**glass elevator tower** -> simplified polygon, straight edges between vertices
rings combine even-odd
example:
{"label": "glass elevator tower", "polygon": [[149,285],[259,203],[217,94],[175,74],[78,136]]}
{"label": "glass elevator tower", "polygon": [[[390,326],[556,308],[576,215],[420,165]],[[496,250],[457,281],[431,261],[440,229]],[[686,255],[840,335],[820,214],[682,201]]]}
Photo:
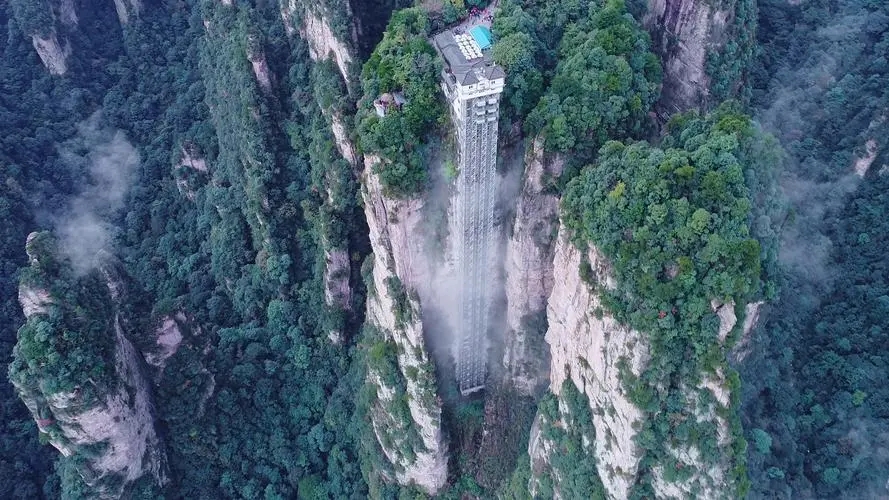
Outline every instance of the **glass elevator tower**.
{"label": "glass elevator tower", "polygon": [[499,102],[504,86],[505,73],[479,47],[472,35],[444,31],[433,39],[446,64],[442,74],[442,87],[450,105],[451,116],[457,133],[458,165],[457,189],[453,214],[456,218],[454,240],[455,260],[460,285],[457,324],[456,376],[461,393],[465,395],[483,389],[486,373],[487,349],[486,337],[488,332],[493,291],[493,253],[496,242],[494,226],[494,211],[497,183],[496,170]]}

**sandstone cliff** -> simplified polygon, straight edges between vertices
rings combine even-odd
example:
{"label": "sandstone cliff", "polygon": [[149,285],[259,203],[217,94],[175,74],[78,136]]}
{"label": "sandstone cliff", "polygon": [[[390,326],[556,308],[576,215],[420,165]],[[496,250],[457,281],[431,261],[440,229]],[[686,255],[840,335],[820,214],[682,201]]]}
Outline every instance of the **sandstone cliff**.
{"label": "sandstone cliff", "polygon": [[[554,258],[555,282],[547,308],[548,329],[545,340],[550,344],[551,364],[550,388],[557,396],[568,378],[588,398],[594,414],[593,421],[597,437],[594,454],[603,486],[611,497],[626,498],[635,478],[642,453],[634,440],[640,422],[644,417],[643,412],[632,403],[622,383],[621,365],[638,377],[646,365],[649,355],[642,334],[622,325],[602,311],[601,299],[580,276],[579,270],[583,256],[569,241],[563,229],[557,239]],[[608,286],[609,274],[607,262],[592,248],[586,255],[595,274]]]}
{"label": "sandstone cliff", "polygon": [[167,482],[166,455],[154,425],[151,383],[145,372],[143,359],[126,335],[122,318],[114,299],[119,296],[121,284],[108,281],[95,272],[80,278],[70,276],[64,262],[56,260],[53,242],[46,233],[32,233],[28,239],[29,268],[23,275],[19,298],[28,320],[20,330],[10,370],[10,379],[48,441],[68,459],[83,480],[91,498],[120,498],[131,484],[147,474],[157,486]]}
{"label": "sandstone cliff", "polygon": [[[659,461],[647,469],[643,465],[645,436],[639,435],[656,417],[639,405],[634,394],[634,382],[639,380],[649,363],[651,349],[648,336],[619,322],[610,314],[603,301],[600,290],[614,288],[615,284],[608,261],[593,247],[582,253],[569,240],[566,231],[561,230],[556,243],[554,259],[554,285],[547,307],[548,330],[545,337],[551,348],[551,367],[550,390],[559,398],[560,416],[538,414],[529,448],[534,473],[530,485],[532,489],[540,488],[540,478],[551,477],[555,496],[560,496],[560,478],[567,473],[554,465],[553,452],[557,448],[550,433],[540,432],[541,425],[557,425],[571,414],[564,410],[566,403],[563,392],[566,383],[577,388],[588,403],[595,437],[585,459],[595,463],[604,492],[611,498],[626,498],[640,481],[646,483],[656,497],[691,498],[695,496],[713,498],[730,496],[736,485],[728,484],[733,461],[724,459],[724,451],[733,445],[731,381],[723,368],[717,367],[713,373],[702,373],[698,379],[681,382],[678,391],[683,404],[700,424],[716,430],[712,446],[717,446],[717,459],[701,457],[704,453],[698,443],[690,440],[682,444],[665,443],[665,451],[671,461],[669,473]],[[712,308],[719,321],[719,341],[723,342],[736,325],[735,305],[713,302]],[[758,305],[748,307],[743,329],[749,331],[755,321]],[[589,264],[589,273],[581,273],[582,261]]]}
{"label": "sandstone cliff", "polygon": [[[321,4],[314,4],[308,7],[303,6],[296,0],[280,0],[280,12],[288,36],[297,33],[308,43],[311,57],[314,61],[324,60],[329,58],[334,60],[345,82],[350,82],[350,67],[353,60],[352,49],[357,43],[357,31],[352,20],[353,25],[347,29],[348,34],[338,37],[324,11]],[[345,12],[338,13],[345,19],[354,19],[349,2],[344,2]]]}
{"label": "sandstone cliff", "polygon": [[32,35],[32,43],[40,58],[44,65],[51,74],[58,75],[62,75],[66,73],[68,69],[68,65],[67,61],[72,52],[70,44],[66,41],[60,41],[59,36],[54,29],[48,35],[44,37],[37,34]]}
{"label": "sandstone cliff", "polygon": [[361,159],[354,144],[349,137],[343,118],[338,112],[326,113],[330,120],[331,131],[335,139],[335,143],[342,157],[348,161],[354,168],[358,167]]}
{"label": "sandstone cliff", "polygon": [[663,90],[657,113],[665,120],[670,114],[707,106],[711,103],[734,95],[746,71],[754,41],[755,21],[755,3],[748,0],[731,0],[723,2],[713,2],[706,0],[649,0],[647,13],[643,22],[651,34],[655,51],[661,56],[664,73]]}
{"label": "sandstone cliff", "polygon": [[[263,50],[261,48],[253,50],[248,49],[247,57],[250,62],[253,73],[260,88],[265,92],[271,92],[272,88],[272,84],[271,73]],[[248,46],[257,45],[257,41],[248,37]]]}
{"label": "sandstone cliff", "polygon": [[[350,80],[349,67],[352,61],[351,50],[355,40],[343,41],[335,35],[321,9],[314,10],[306,7],[295,0],[281,0],[279,4],[281,17],[289,37],[298,33],[308,45],[310,58],[315,62],[315,86],[326,86],[322,89],[316,88],[316,99],[327,122],[335,145],[341,157],[346,160],[351,168],[350,181],[354,182],[359,174],[362,160],[349,134],[348,123],[348,113],[354,109],[346,95]],[[350,312],[352,308],[351,265],[349,252],[345,242],[334,242],[325,237],[324,246],[324,291],[326,305],[339,311]],[[355,193],[344,188],[345,180],[337,177],[338,165],[327,165],[323,188],[326,193],[325,209],[339,224],[346,224],[342,219],[352,214],[342,212],[343,197],[354,197]],[[323,75],[325,71],[338,72],[345,85],[339,89],[326,83],[332,81],[316,75]],[[335,328],[329,332],[329,339],[336,344],[343,341],[341,329]],[[333,93],[336,97],[327,102],[319,95]],[[337,70],[330,69],[324,64],[331,60]],[[347,14],[352,15],[348,3],[345,3]]]}
{"label": "sandstone cliff", "polygon": [[[352,290],[350,282],[351,274],[351,263],[348,250],[341,248],[325,248],[324,253],[324,266],[323,279],[325,304],[335,311],[352,312]],[[328,333],[328,339],[335,344],[340,344],[344,341],[342,328],[338,325],[334,325]]]}
{"label": "sandstone cliff", "polygon": [[73,0],[30,0],[26,2],[10,3],[10,12],[25,35],[31,39],[34,48],[46,69],[53,75],[64,75],[68,70],[68,60],[72,52],[71,45],[67,35],[71,29],[76,28],[78,21],[77,12]]}
{"label": "sandstone cliff", "polygon": [[[332,137],[334,143],[346,161],[340,158],[331,147],[326,160],[318,160],[314,168],[320,173],[316,178],[320,181],[319,190],[325,194],[320,211],[323,215],[318,218],[319,229],[324,255],[324,272],[323,276],[325,303],[333,311],[332,315],[345,321],[346,317],[353,315],[352,264],[353,246],[348,229],[353,223],[351,219],[356,215],[357,181],[355,177],[357,157],[353,145],[342,128],[338,128],[337,112],[326,113],[328,118],[334,118],[327,122],[331,127],[331,133],[324,135]],[[342,323],[337,325],[331,324],[330,339],[336,343],[342,342]],[[347,157],[344,152],[351,153]]]}
{"label": "sandstone cliff", "polygon": [[374,385],[376,397],[370,416],[375,434],[386,458],[393,466],[396,480],[402,484],[415,484],[432,494],[444,487],[447,476],[447,451],[441,427],[441,401],[436,395],[434,370],[424,341],[419,288],[428,282],[428,266],[421,252],[422,201],[416,199],[396,200],[384,196],[382,185],[372,169],[378,159],[368,156],[362,193],[373,254],[373,268],[368,291],[366,324],[379,332],[385,342],[394,347],[394,367],[386,370],[384,360],[369,363],[368,383]]}
{"label": "sandstone cliff", "polygon": [[61,0],[59,6],[59,15],[62,23],[69,27],[75,27],[79,22],[75,5],[74,0]]}
{"label": "sandstone cliff", "polygon": [[863,155],[855,159],[853,166],[855,173],[863,179],[878,155],[878,147],[877,142],[873,139],[869,139],[865,144],[865,151]]}
{"label": "sandstone cliff", "polygon": [[142,0],[114,0],[116,12],[121,25],[126,25],[142,11]]}
{"label": "sandstone cliff", "polygon": [[[308,44],[310,58],[317,63],[332,61],[346,87],[342,93],[347,94],[352,85],[352,75],[353,55],[357,41],[357,35],[353,32],[350,38],[343,39],[337,37],[325,15],[310,10],[301,12],[295,0],[281,0],[281,14],[288,34],[298,33]],[[361,160],[356,148],[349,135],[347,124],[347,115],[354,112],[354,107],[343,105],[349,101],[347,95],[340,95],[340,100],[331,106],[319,101],[319,105],[328,121],[335,139],[335,143],[340,153],[354,168],[359,169]],[[348,18],[351,18],[351,11],[346,3]],[[343,113],[348,107],[349,113]],[[330,92],[331,88],[323,91]]]}
{"label": "sandstone cliff", "polygon": [[351,309],[351,289],[349,285],[349,279],[351,267],[348,252],[343,249],[333,249],[325,252],[325,261],[326,265],[324,274],[325,296],[325,300],[328,305],[338,307],[345,310]]}
{"label": "sandstone cliff", "polygon": [[300,34],[309,44],[311,57],[316,60],[331,58],[335,61],[342,76],[347,83],[350,79],[350,66],[352,62],[352,57],[349,50],[344,42],[336,37],[330,25],[324,17],[309,11],[304,19],[304,23],[300,30]]}
{"label": "sandstone cliff", "polygon": [[507,377],[511,384],[523,394],[532,395],[541,384],[546,382],[547,371],[545,351],[546,347],[542,341],[545,325],[546,304],[553,286],[553,260],[554,238],[558,225],[559,200],[554,188],[547,183],[560,176],[563,165],[562,158],[545,158],[541,140],[537,140],[527,154],[523,185],[516,206],[516,213],[511,234],[507,242],[505,265],[505,286],[507,301],[506,317],[509,329],[505,336],[504,357],[503,361]]}

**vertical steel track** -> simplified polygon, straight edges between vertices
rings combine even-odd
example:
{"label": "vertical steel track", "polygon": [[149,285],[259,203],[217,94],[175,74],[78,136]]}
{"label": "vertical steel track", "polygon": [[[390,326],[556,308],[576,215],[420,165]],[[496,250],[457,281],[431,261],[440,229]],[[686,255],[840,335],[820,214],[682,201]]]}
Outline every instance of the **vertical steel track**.
{"label": "vertical steel track", "polygon": [[455,117],[458,130],[459,168],[458,186],[455,204],[457,221],[456,247],[456,261],[461,286],[458,317],[457,377],[460,391],[464,395],[483,389],[485,380],[487,355],[485,341],[489,328],[492,285],[493,250],[495,245],[494,212],[496,189],[496,171],[499,94],[490,94],[468,99],[462,108],[466,113],[461,117]]}

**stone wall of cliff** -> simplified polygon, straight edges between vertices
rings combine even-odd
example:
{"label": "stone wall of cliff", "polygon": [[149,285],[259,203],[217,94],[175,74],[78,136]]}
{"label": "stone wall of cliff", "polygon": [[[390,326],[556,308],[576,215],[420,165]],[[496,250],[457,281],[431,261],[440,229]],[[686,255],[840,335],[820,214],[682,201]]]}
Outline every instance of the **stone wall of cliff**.
{"label": "stone wall of cliff", "polygon": [[[385,196],[378,177],[371,172],[377,158],[368,157],[362,193],[373,255],[373,269],[368,291],[366,323],[396,348],[397,373],[379,374],[371,363],[367,382],[373,386],[376,394],[370,416],[375,434],[386,458],[393,466],[396,480],[402,484],[415,484],[430,493],[438,492],[446,482],[448,457],[441,424],[441,401],[437,396],[434,370],[424,339],[421,315],[420,290],[428,281],[429,267],[421,251],[422,201],[417,199],[397,200]],[[398,411],[398,402],[406,403],[407,412]]]}
{"label": "stone wall of cliff", "polygon": [[[126,335],[123,320],[114,299],[119,296],[122,284],[103,280],[96,274],[77,279],[78,292],[61,292],[58,284],[72,279],[48,249],[48,235],[32,233],[28,239],[28,251],[31,267],[22,281],[19,296],[27,321],[20,330],[9,378],[48,441],[71,461],[87,487],[89,495],[96,498],[120,498],[135,481],[149,475],[155,484],[162,485],[167,481],[166,453],[155,427],[152,387],[141,355]],[[85,320],[76,311],[86,312]]]}
{"label": "stone wall of cliff", "polygon": [[551,362],[550,389],[558,396],[565,381],[570,379],[577,388],[587,396],[594,414],[593,421],[597,437],[594,453],[603,485],[610,496],[619,498],[627,496],[636,476],[642,452],[634,441],[640,421],[644,418],[643,412],[632,403],[622,383],[622,366],[638,377],[646,365],[649,356],[643,335],[621,324],[604,312],[601,299],[580,276],[581,260],[586,257],[595,273],[607,287],[609,272],[606,261],[592,248],[585,256],[571,244],[563,229],[557,239],[554,258],[555,282],[547,308],[548,329],[545,339],[550,346]]}
{"label": "stone wall of cliff", "polygon": [[647,13],[643,21],[652,36],[653,46],[662,59],[664,74],[663,88],[658,107],[658,114],[665,120],[670,114],[704,107],[736,94],[746,73],[754,42],[755,22],[755,3],[750,0],[732,0],[717,2],[706,0],[649,0]]}
{"label": "stone wall of cliff", "polygon": [[[316,88],[316,99],[326,121],[335,146],[340,155],[351,166],[350,187],[354,187],[354,183],[360,173],[362,159],[350,135],[350,123],[355,107],[347,94],[352,77],[351,70],[356,41],[354,31],[345,39],[336,35],[326,16],[324,4],[308,4],[294,0],[280,0],[279,5],[280,15],[288,36],[292,37],[297,35],[305,41],[309,49],[309,56],[315,64],[313,72]],[[326,239],[322,242],[324,249],[324,290],[326,306],[347,314],[352,313],[352,265],[349,249],[344,241],[334,242]],[[352,213],[343,213],[341,209],[344,204],[342,197],[354,197],[355,193],[343,188],[344,180],[337,175],[338,165],[327,165],[322,187],[326,192],[325,209],[338,224],[347,225],[351,222],[342,219],[352,217]],[[343,341],[342,331],[337,328],[328,333],[331,342],[338,343]],[[346,11],[338,14],[351,19],[351,9],[346,2]],[[329,75],[334,71],[326,67],[331,62],[336,69],[337,76]],[[342,85],[338,89],[335,81],[342,78]],[[320,97],[328,94],[336,96],[331,98]]]}
{"label": "stone wall of cliff", "polygon": [[10,2],[11,13],[24,34],[31,39],[34,48],[43,64],[51,75],[64,75],[68,70],[68,60],[72,52],[71,45],[67,33],[78,25],[77,11],[72,0],[30,0],[30,2]]}
{"label": "stone wall of cliff", "polygon": [[546,305],[553,286],[553,260],[554,238],[558,225],[559,198],[551,184],[560,174],[564,163],[561,157],[545,158],[541,140],[535,142],[526,154],[524,177],[520,194],[516,203],[516,211],[510,236],[507,241],[505,265],[505,287],[507,302],[506,317],[509,330],[505,333],[504,357],[503,362],[507,380],[521,393],[532,396],[546,380],[548,367],[545,345],[542,338],[545,328]]}
{"label": "stone wall of cliff", "polygon": [[[615,284],[608,261],[594,246],[583,252],[574,247],[564,229],[559,233],[554,252],[554,284],[547,306],[548,331],[545,338],[550,347],[551,360],[550,391],[557,396],[562,413],[558,416],[538,414],[529,448],[533,472],[530,487],[536,490],[547,476],[552,479],[555,496],[559,496],[559,478],[568,473],[554,465],[553,450],[557,448],[550,433],[540,432],[541,426],[557,424],[566,418],[563,388],[567,383],[576,388],[589,403],[595,438],[584,459],[595,464],[604,491],[611,498],[626,498],[640,480],[647,483],[656,496],[681,498],[702,497],[723,497],[736,486],[729,484],[729,469],[735,465],[729,460],[704,458],[702,448],[694,440],[682,445],[666,444],[666,452],[680,472],[666,471],[663,464],[656,463],[647,470],[643,463],[646,452],[642,432],[654,417],[641,407],[633,393],[633,382],[640,379],[650,360],[650,347],[647,335],[622,324],[611,315],[603,301],[601,290],[614,288]],[[713,373],[703,373],[696,379],[682,382],[680,391],[685,407],[690,409],[699,423],[716,429],[715,444],[719,451],[733,446],[731,382],[723,368],[716,368]],[[715,302],[711,305],[719,320],[719,341],[723,342],[737,324],[735,305]],[[759,304],[747,306],[742,336],[747,334],[755,322]],[[587,265],[588,272],[580,271]]]}
{"label": "stone wall of cliff", "polygon": [[[79,29],[80,19],[77,3],[73,0],[29,0],[12,4],[12,13],[23,31],[29,38],[42,63],[50,74],[61,76],[69,72],[70,58],[74,52],[71,41],[84,34],[75,32]],[[114,7],[121,26],[129,24],[143,9],[142,0],[114,0]],[[93,28],[88,23],[84,25],[88,30]]]}
{"label": "stone wall of cliff", "polygon": [[135,17],[140,13],[143,7],[142,0],[114,0],[115,8],[121,25],[126,25]]}
{"label": "stone wall of cliff", "polygon": [[36,34],[32,35],[32,43],[42,62],[50,73],[56,75],[62,75],[66,73],[68,69],[68,59],[72,52],[70,44],[67,40],[61,40],[57,32],[53,30],[46,36],[41,36]]}
{"label": "stone wall of cliff", "polygon": [[[280,0],[280,7],[281,16],[288,34],[292,36],[297,33],[309,44],[311,58],[316,61],[331,59],[335,62],[344,80],[349,83],[354,50],[357,43],[357,32],[355,26],[346,29],[348,33],[344,36],[337,36],[324,11],[323,4],[304,4],[296,0]],[[343,17],[350,20],[353,16],[349,3],[344,3],[346,11],[338,13]]]}

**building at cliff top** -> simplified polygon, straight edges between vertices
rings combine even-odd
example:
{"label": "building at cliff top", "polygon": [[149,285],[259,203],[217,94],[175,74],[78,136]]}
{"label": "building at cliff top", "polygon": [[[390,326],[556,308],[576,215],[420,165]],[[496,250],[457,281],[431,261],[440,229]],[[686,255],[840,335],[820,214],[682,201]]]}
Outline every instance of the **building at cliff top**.
{"label": "building at cliff top", "polygon": [[471,29],[470,33],[448,30],[433,36],[433,43],[444,61],[441,86],[450,104],[450,112],[457,136],[458,167],[457,188],[453,203],[456,233],[454,239],[455,262],[460,285],[460,297],[457,314],[456,374],[461,393],[465,395],[483,388],[486,374],[487,342],[492,300],[493,252],[495,246],[494,209],[498,181],[496,176],[499,100],[504,87],[505,73],[483,48],[491,45],[490,31]]}

